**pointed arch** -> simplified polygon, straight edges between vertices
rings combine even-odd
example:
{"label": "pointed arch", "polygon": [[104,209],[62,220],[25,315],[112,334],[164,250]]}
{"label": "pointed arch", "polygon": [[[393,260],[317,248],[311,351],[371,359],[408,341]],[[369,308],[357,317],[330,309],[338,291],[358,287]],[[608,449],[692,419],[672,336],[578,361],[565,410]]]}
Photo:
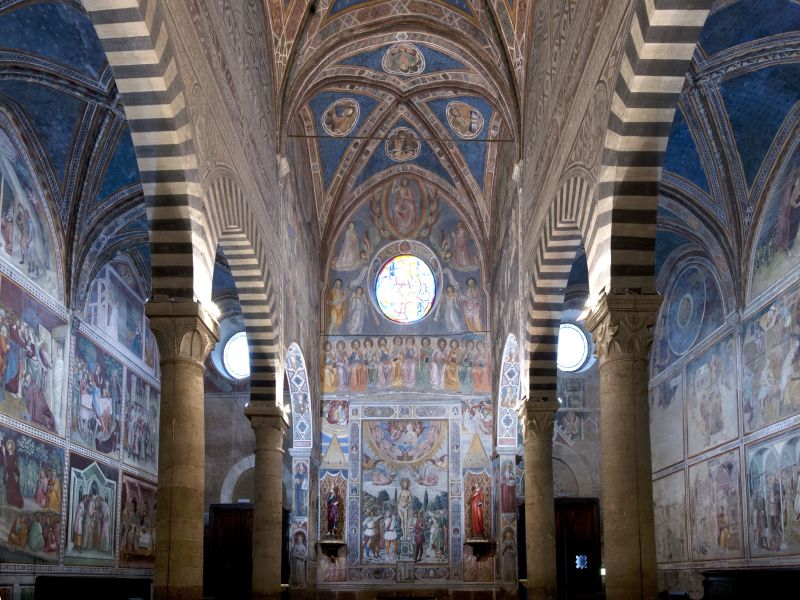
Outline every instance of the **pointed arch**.
{"label": "pointed arch", "polygon": [[499,410],[497,417],[496,443],[497,447],[507,447],[516,448],[518,444],[519,422],[517,411],[520,398],[520,363],[518,342],[516,337],[512,332],[506,339],[503,351],[499,382],[498,396]]}
{"label": "pointed arch", "polygon": [[282,378],[279,347],[279,334],[275,295],[269,266],[268,245],[264,242],[262,230],[235,176],[227,170],[220,170],[212,173],[206,186],[207,203],[211,210],[212,223],[219,225],[219,229],[212,230],[213,237],[225,255],[236,285],[247,334],[250,359],[250,401],[265,401],[282,405]]}

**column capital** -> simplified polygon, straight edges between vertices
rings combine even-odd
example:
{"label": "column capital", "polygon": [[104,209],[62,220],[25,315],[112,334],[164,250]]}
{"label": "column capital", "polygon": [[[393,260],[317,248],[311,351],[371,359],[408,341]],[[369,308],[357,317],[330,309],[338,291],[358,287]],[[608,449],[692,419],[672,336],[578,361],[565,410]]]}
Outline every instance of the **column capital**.
{"label": "column capital", "polygon": [[524,431],[525,439],[529,438],[541,441],[552,441],[553,435],[555,414],[560,406],[557,400],[553,399],[546,400],[526,400],[521,411],[521,415],[524,425]]}
{"label": "column capital", "polygon": [[145,311],[158,344],[161,361],[172,361],[181,360],[203,365],[207,356],[219,339],[219,327],[216,321],[199,302],[148,302],[145,306]]}
{"label": "column capital", "polygon": [[635,293],[611,294],[604,293],[586,320],[586,325],[593,335],[596,354],[601,363],[616,359],[648,359],[653,336],[652,329],[663,298],[658,294],[639,294]]}
{"label": "column capital", "polygon": [[245,406],[245,414],[249,419],[254,430],[258,433],[273,429],[279,431],[282,437],[289,428],[289,424],[288,417],[281,408],[274,404],[262,401],[250,402]]}

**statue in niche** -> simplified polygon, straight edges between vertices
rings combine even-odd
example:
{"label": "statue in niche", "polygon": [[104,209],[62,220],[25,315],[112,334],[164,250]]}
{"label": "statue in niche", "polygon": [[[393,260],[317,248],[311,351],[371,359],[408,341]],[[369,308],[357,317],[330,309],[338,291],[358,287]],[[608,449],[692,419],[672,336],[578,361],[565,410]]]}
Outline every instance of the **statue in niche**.
{"label": "statue in niche", "polygon": [[486,539],[486,534],[484,524],[484,492],[479,484],[473,484],[469,501],[470,513],[470,519],[472,538],[479,539]]}

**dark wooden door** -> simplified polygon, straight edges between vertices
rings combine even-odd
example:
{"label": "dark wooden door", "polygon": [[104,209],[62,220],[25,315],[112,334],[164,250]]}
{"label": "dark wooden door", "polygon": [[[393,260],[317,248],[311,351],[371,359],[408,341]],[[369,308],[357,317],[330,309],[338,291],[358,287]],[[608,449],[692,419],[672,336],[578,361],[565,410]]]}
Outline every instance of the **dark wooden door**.
{"label": "dark wooden door", "polygon": [[216,504],[210,506],[207,556],[204,561],[204,569],[207,573],[207,581],[211,595],[218,600],[229,599],[233,600],[250,599],[252,570],[252,536],[253,512],[251,504]]}
{"label": "dark wooden door", "polygon": [[558,598],[566,600],[578,600],[599,598],[602,593],[600,533],[599,520],[599,501],[594,498],[557,498],[555,507],[556,519],[558,588]]}

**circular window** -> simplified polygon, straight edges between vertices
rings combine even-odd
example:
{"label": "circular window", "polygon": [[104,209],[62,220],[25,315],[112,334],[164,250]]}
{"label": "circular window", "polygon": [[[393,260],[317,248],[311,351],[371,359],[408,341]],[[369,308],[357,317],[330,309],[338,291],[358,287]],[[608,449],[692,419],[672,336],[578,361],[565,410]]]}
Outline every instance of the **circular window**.
{"label": "circular window", "polygon": [[375,283],[376,300],[381,311],[387,318],[395,322],[407,324],[419,321],[429,313],[434,303],[436,287],[435,277],[430,267],[422,260],[416,256],[408,254],[401,254],[387,261],[380,270]]}
{"label": "circular window", "polygon": [[572,323],[563,323],[560,327],[558,341],[557,362],[558,369],[567,372],[574,372],[584,366],[588,357],[589,343],[586,335],[580,327]]}
{"label": "circular window", "polygon": [[245,332],[241,331],[231,336],[225,345],[223,352],[223,364],[228,373],[233,377],[240,380],[249,377],[250,373],[249,353],[247,339]]}

